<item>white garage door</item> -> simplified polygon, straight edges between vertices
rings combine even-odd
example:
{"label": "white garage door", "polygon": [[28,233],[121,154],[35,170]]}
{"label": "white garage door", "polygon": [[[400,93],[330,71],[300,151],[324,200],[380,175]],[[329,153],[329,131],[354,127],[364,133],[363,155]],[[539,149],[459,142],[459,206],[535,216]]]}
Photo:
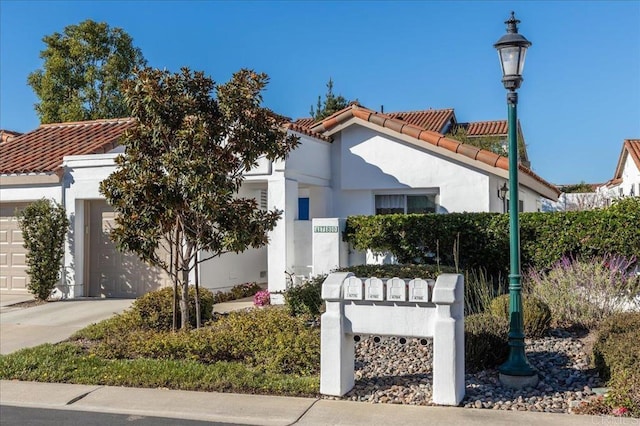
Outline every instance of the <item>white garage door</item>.
{"label": "white garage door", "polygon": [[88,264],[89,296],[100,297],[133,298],[170,283],[165,272],[158,268],[149,267],[139,260],[136,256],[119,252],[109,237],[109,233],[114,224],[115,214],[110,206],[104,201],[90,201],[87,206],[89,211],[88,216],[90,223],[89,234],[89,260]]}
{"label": "white garage door", "polygon": [[15,211],[23,208],[28,204],[8,203],[2,203],[0,206],[0,291],[4,291],[14,293],[27,293],[28,276],[26,272],[26,255],[27,251],[23,246],[22,232],[19,227],[17,218],[15,216]]}

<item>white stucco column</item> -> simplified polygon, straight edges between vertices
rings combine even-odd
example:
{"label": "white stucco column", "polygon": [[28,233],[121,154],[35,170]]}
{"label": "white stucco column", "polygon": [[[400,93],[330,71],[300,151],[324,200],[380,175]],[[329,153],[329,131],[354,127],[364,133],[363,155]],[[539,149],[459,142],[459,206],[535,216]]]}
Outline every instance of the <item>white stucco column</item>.
{"label": "white stucco column", "polygon": [[298,199],[298,181],[286,178],[283,173],[273,174],[268,181],[268,208],[283,210],[282,215],[275,228],[269,234],[268,257],[268,288],[271,293],[271,304],[284,304],[283,294],[273,294],[286,290],[286,272],[293,272],[294,254],[294,221],[297,215]]}
{"label": "white stucco column", "polygon": [[348,245],[342,241],[342,232],[345,226],[345,219],[335,218],[314,218],[312,221],[312,242],[313,246],[312,251],[312,261],[313,259],[312,274],[315,276],[324,274],[328,274],[340,267],[347,265],[348,253]]}

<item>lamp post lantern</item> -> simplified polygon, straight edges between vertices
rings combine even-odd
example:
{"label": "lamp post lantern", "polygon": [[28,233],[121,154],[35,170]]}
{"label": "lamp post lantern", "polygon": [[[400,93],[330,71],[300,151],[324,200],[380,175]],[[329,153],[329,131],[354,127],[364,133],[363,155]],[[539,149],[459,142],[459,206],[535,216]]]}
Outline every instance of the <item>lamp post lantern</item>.
{"label": "lamp post lantern", "polygon": [[509,301],[509,356],[506,362],[499,367],[500,379],[505,386],[519,388],[536,385],[538,381],[537,370],[528,362],[525,352],[521,290],[519,216],[518,148],[517,135],[517,90],[523,81],[522,74],[527,48],[532,45],[525,37],[518,33],[517,26],[519,22],[511,11],[511,17],[506,21],[507,31],[493,46],[498,50],[503,76],[502,81],[507,91],[508,119],[509,200],[510,248]]}

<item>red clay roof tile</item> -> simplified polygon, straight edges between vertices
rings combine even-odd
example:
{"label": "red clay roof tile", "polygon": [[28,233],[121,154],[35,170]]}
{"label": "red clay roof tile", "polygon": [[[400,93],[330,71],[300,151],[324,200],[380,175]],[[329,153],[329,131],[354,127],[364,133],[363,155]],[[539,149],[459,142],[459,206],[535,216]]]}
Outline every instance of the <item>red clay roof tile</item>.
{"label": "red clay roof tile", "polygon": [[322,134],[311,131],[308,127],[297,124],[297,120],[296,122],[285,124],[285,127],[293,131],[326,141],[331,143],[332,139],[329,137],[325,136]]}
{"label": "red clay roof tile", "polygon": [[[410,124],[399,126],[407,122],[393,118],[389,115],[373,111],[358,105],[350,105],[322,121],[316,123],[311,126],[312,131],[322,133],[329,131],[334,127],[352,118],[358,118],[371,123],[443,148],[483,163],[505,170],[509,168],[508,159],[490,151],[480,149],[468,144],[464,144],[446,137],[439,133],[428,130],[418,129]],[[520,164],[519,169],[559,195],[560,193],[557,187],[544,180],[528,168]],[[400,126],[400,131],[396,130]]]}
{"label": "red clay roof tile", "polygon": [[454,109],[447,109],[435,110],[429,109],[429,110],[398,112],[384,113],[391,118],[403,121],[425,129],[440,133],[444,132],[446,127],[454,118]]}
{"label": "red clay roof tile", "polygon": [[507,120],[496,120],[494,121],[483,121],[479,122],[459,123],[458,126],[463,127],[467,132],[467,136],[478,136],[501,135],[507,135],[508,127]]}
{"label": "red clay roof tile", "polygon": [[7,142],[0,145],[0,174],[43,173],[61,171],[63,157],[69,155],[82,155],[108,152],[117,146],[120,138],[124,131],[133,125],[134,120],[130,118],[108,119],[79,122],[44,124],[32,131],[14,138]]}

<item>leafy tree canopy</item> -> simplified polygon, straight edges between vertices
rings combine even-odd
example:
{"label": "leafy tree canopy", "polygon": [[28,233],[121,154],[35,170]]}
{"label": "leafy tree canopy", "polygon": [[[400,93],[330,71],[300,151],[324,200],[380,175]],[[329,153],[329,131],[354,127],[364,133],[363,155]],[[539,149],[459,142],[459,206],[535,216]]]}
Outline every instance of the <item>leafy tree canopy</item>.
{"label": "leafy tree canopy", "polygon": [[[507,143],[504,137],[498,136],[492,136],[470,137],[465,127],[457,125],[452,127],[452,130],[445,136],[460,142],[472,145],[478,148],[490,151],[502,156],[508,157],[509,155]],[[518,146],[520,158],[524,158],[525,150],[526,149],[525,144],[521,137],[518,134]],[[524,165],[529,167],[529,163]]]}
{"label": "leafy tree canopy", "polygon": [[[134,252],[143,260],[168,272],[181,287],[180,306],[183,326],[189,323],[187,306],[189,273],[199,262],[230,252],[241,252],[250,247],[258,248],[268,243],[267,232],[274,228],[282,212],[261,210],[255,199],[237,196],[246,172],[255,167],[262,156],[272,160],[285,158],[298,143],[298,138],[288,134],[283,126],[286,119],[261,106],[262,93],[268,82],[268,75],[244,69],[234,74],[229,82],[219,85],[201,72],[193,72],[184,67],[179,74],[148,68],[135,72],[135,77],[122,84],[125,98],[138,125],[126,131],[122,142],[126,152],[117,158],[118,169],[101,183],[101,191],[118,214],[111,236],[120,250]],[[171,253],[171,261],[167,262],[162,251]]]}
{"label": "leafy tree canopy", "polygon": [[66,26],[62,34],[57,32],[42,38],[47,47],[39,53],[43,61],[43,69],[39,69],[28,75],[28,83],[33,89],[40,101],[34,105],[42,123],[90,120],[92,119],[125,117],[130,114],[120,89],[120,83],[131,76],[134,68],[144,66],[146,62],[139,48],[134,47],[130,36],[120,28],[111,28],[108,24],[86,20],[77,25]]}
{"label": "leafy tree canopy", "polygon": [[327,88],[327,92],[323,103],[319,94],[315,111],[313,105],[311,107],[310,114],[317,122],[348,106],[349,102],[341,95],[334,95],[333,90],[333,80],[330,78],[326,86]]}
{"label": "leafy tree canopy", "polygon": [[584,182],[585,181],[581,181],[581,182],[577,184],[567,185],[561,187],[562,192],[567,193],[591,193],[595,192],[595,191],[592,185]]}

